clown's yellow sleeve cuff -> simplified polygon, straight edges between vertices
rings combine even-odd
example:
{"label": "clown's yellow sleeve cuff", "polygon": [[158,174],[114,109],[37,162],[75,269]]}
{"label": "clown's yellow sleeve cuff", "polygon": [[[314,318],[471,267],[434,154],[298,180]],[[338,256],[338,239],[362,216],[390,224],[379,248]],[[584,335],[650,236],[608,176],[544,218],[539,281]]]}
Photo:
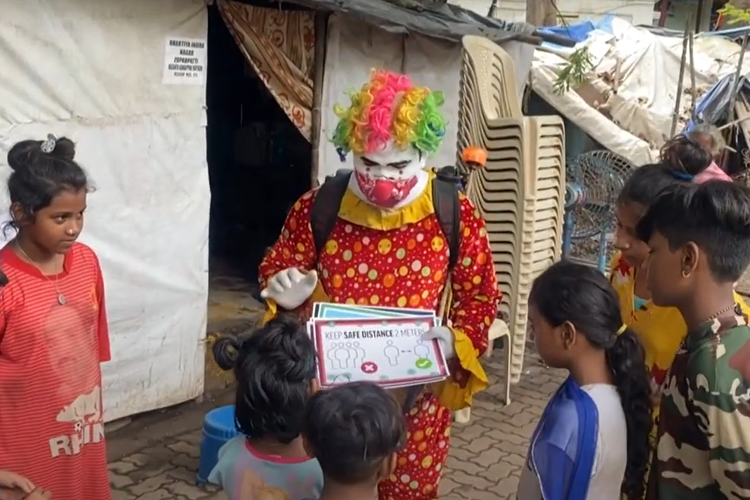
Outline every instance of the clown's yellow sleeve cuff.
{"label": "clown's yellow sleeve cuff", "polygon": [[265,300],[266,310],[263,319],[262,324],[264,325],[271,320],[276,317],[278,311],[278,307],[276,303],[273,299],[267,298]]}
{"label": "clown's yellow sleeve cuff", "polygon": [[[265,298],[266,311],[263,318],[263,323],[264,325],[269,321],[275,318],[279,312],[278,304],[271,298]],[[330,302],[329,298],[320,282],[319,281],[308,300],[313,303],[318,302]]]}
{"label": "clown's yellow sleeve cuff", "polygon": [[452,377],[442,383],[437,392],[440,403],[453,412],[470,406],[474,395],[486,389],[488,385],[488,378],[479,361],[476,350],[470,338],[459,329],[450,328],[455,337],[454,346],[457,359],[461,367],[468,372],[468,379],[463,388]]}

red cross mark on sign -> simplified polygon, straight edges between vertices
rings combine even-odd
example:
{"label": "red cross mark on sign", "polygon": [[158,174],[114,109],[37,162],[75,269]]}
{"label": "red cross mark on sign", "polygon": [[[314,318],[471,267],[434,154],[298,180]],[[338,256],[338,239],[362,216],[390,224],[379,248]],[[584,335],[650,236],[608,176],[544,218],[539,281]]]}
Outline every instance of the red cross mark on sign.
{"label": "red cross mark on sign", "polygon": [[371,362],[366,362],[362,364],[361,369],[364,373],[371,374],[377,373],[378,367],[375,363]]}

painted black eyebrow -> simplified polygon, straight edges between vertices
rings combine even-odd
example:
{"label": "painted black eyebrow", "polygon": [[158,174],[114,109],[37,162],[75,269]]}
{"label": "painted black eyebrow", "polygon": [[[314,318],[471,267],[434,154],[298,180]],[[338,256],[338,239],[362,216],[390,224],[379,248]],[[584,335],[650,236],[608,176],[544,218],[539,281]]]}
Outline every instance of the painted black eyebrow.
{"label": "painted black eyebrow", "polygon": [[404,161],[388,163],[387,165],[396,168],[403,167],[409,164],[411,162],[408,160],[404,160]]}

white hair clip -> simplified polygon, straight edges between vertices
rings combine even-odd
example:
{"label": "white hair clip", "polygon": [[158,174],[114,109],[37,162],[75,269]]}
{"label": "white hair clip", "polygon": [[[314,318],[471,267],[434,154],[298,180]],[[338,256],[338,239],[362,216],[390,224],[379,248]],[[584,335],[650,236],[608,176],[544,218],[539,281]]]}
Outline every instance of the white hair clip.
{"label": "white hair clip", "polygon": [[43,141],[40,148],[43,153],[49,154],[53,152],[56,146],[56,139],[54,135],[48,133],[47,140]]}

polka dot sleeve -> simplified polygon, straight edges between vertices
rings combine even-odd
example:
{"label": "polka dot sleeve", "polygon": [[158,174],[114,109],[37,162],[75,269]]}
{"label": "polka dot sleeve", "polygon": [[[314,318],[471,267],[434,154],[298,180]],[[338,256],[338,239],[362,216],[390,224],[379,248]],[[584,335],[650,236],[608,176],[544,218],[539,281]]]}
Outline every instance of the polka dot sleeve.
{"label": "polka dot sleeve", "polygon": [[489,327],[495,319],[500,295],[497,285],[491,251],[484,221],[479,212],[466,197],[461,195],[461,241],[459,258],[456,266],[451,275],[452,293],[452,301],[449,316],[451,327],[455,337],[455,346],[456,358],[451,369],[451,378],[439,393],[441,404],[453,410],[461,409],[471,404],[472,396],[488,387],[487,376],[478,360],[487,348]]}
{"label": "polka dot sleeve", "polygon": [[453,298],[450,317],[454,328],[460,330],[471,340],[477,355],[481,355],[487,348],[489,327],[496,316],[500,295],[497,285],[491,251],[484,221],[479,212],[468,199],[462,196],[461,201],[461,240],[459,260],[451,276]]}
{"label": "polka dot sleeve", "polygon": [[[259,267],[259,280],[261,290],[265,289],[270,278],[281,271],[293,267],[307,271],[311,270],[316,266],[317,258],[310,221],[310,216],[314,195],[312,191],[302,196],[294,205],[288,214],[280,235],[268,255],[264,258]],[[275,313],[275,304],[268,303],[269,309]]]}

